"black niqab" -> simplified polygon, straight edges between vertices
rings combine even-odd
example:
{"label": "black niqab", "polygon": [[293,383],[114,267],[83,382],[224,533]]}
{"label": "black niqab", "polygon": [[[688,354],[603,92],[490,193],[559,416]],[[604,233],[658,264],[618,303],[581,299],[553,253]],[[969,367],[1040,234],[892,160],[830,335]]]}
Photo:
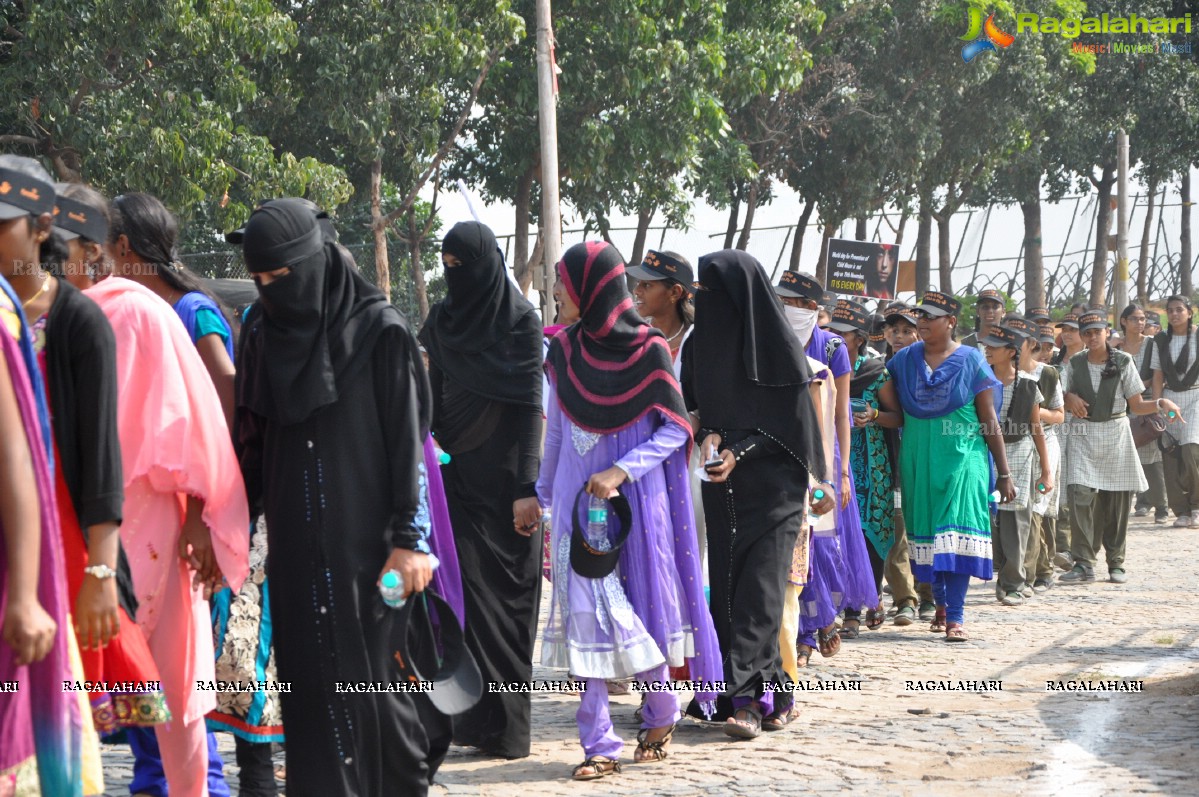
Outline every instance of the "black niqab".
{"label": "black niqab", "polygon": [[466,390],[491,400],[540,407],[542,330],[534,308],[507,276],[504,260],[493,232],[479,222],[462,222],[455,225],[443,240],[442,251],[457,258],[461,265],[445,268],[448,291],[447,298],[433,306],[418,338],[432,360],[451,380]]}
{"label": "black niqab", "polygon": [[696,295],[696,325],[684,352],[684,378],[689,381],[688,392],[695,400],[705,429],[756,430],[777,440],[812,473],[825,473],[820,428],[807,385],[812,378],[805,352],[788,323],[766,273],[756,259],[740,250],[725,250],[700,257],[698,268],[700,287]]}
{"label": "black niqab", "polygon": [[[318,410],[338,401],[338,381],[369,359],[372,345],[388,326],[408,327],[405,320],[378,289],[365,281],[344,248],[325,240],[312,205],[299,200],[284,199],[267,202],[255,211],[246,227],[243,244],[247,265],[253,273],[289,267],[289,274],[258,286],[259,300],[246,319],[241,346],[261,346],[256,371],[239,371],[238,405],[286,426],[302,422]],[[423,433],[427,432],[431,409],[426,378],[417,379]],[[423,377],[423,363],[415,362],[412,370]]]}

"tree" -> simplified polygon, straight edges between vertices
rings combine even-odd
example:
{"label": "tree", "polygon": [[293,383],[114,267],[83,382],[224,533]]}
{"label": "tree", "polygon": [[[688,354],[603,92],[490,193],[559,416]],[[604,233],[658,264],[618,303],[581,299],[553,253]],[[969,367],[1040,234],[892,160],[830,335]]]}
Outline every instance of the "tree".
{"label": "tree", "polygon": [[0,112],[0,147],[43,157],[60,180],[86,180],[110,195],[137,189],[155,193],[186,218],[199,214],[228,229],[244,221],[257,199],[281,195],[307,195],[328,207],[344,202],[351,192],[343,171],[327,161],[276,148],[261,129],[247,125],[243,110],[262,99],[254,73],[280,61],[296,44],[295,25],[268,0],[163,3],[146,0],[13,0],[0,6],[0,95],[11,99]]}
{"label": "tree", "polygon": [[[391,287],[387,229],[407,218],[422,187],[432,179],[467,127],[477,96],[492,66],[524,33],[523,23],[506,1],[458,0],[432,3],[421,0],[346,2],[299,0],[284,5],[297,31],[298,46],[271,76],[273,91],[258,116],[271,124],[272,138],[301,152],[346,163],[354,187],[369,197],[377,283],[388,294]],[[383,184],[399,188],[397,205],[385,206]],[[420,230],[431,224],[427,216],[410,220]]]}

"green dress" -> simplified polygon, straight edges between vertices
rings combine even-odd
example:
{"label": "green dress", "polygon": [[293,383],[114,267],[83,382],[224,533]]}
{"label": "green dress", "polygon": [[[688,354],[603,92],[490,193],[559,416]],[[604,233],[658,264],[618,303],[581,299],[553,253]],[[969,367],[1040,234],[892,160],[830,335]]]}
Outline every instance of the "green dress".
{"label": "green dress", "polygon": [[901,452],[902,505],[911,553],[913,575],[918,581],[933,582],[934,572],[955,572],[988,580],[993,577],[990,510],[986,488],[991,478],[988,451],[973,401],[943,416],[923,420],[906,413]]}

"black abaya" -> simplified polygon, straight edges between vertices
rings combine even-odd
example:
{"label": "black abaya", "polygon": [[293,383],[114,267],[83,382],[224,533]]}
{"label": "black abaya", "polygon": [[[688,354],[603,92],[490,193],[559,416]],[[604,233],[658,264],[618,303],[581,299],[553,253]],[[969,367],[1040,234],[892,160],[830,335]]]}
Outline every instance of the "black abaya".
{"label": "black abaya", "polygon": [[[528,682],[532,676],[532,658],[540,599],[541,537],[537,532],[528,537],[515,533],[512,515],[513,502],[528,493],[529,478],[535,480],[542,418],[537,408],[493,401],[465,391],[447,379],[433,362],[430,373],[435,401],[435,433],[458,444],[447,448],[452,460],[441,469],[462,576],[467,644],[480,668],[484,683]],[[493,693],[485,690],[479,702],[470,710],[454,718],[454,740],[508,759],[530,755],[531,694],[525,693]],[[460,431],[440,424],[446,392],[454,403],[471,403],[473,411],[460,417],[491,419],[487,429],[469,439],[453,434]]]}
{"label": "black abaya", "polygon": [[[422,450],[417,382],[425,378],[410,367],[417,345],[405,326],[391,325],[379,336],[369,357],[338,381],[338,400],[297,424],[279,425],[239,407],[238,447],[252,505],[259,499],[267,520],[270,554],[267,565],[279,681],[291,684],[291,691],[281,695],[286,741],[289,795],[423,795],[448,745],[448,719],[434,710],[425,696],[399,693],[373,694],[338,691],[338,682],[389,682],[395,680],[389,633],[396,613],[381,602],[375,580],[393,547],[411,547],[411,522],[417,507],[417,469]],[[260,333],[252,317],[247,323],[241,363],[248,370],[262,353],[253,340]]]}

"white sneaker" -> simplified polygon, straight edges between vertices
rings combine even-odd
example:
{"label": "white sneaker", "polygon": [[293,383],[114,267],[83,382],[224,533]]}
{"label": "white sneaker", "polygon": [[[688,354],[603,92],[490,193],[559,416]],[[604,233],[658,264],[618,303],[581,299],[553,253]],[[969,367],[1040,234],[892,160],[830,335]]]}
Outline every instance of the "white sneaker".
{"label": "white sneaker", "polygon": [[1191,528],[1193,525],[1191,516],[1184,515],[1182,516],[1178,516],[1173,524],[1173,527],[1178,528]]}
{"label": "white sneaker", "polygon": [[1191,521],[1191,528],[1199,528],[1199,510],[1197,510],[1192,512],[1190,517]]}

